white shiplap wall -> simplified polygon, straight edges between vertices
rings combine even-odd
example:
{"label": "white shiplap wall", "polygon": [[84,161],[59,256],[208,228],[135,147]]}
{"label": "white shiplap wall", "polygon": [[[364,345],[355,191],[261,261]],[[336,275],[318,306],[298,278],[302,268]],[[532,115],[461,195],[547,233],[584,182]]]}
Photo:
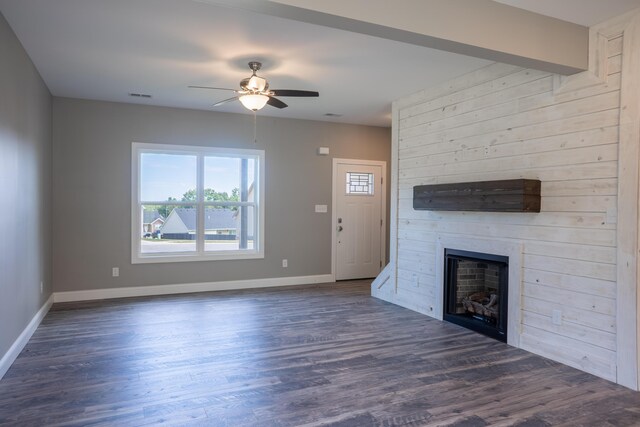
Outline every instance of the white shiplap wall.
{"label": "white shiplap wall", "polygon": [[[392,189],[392,246],[391,261],[396,270],[394,280],[378,281],[372,289],[373,295],[428,315],[438,311],[434,306],[443,284],[435,283],[437,236],[470,236],[481,239],[501,239],[520,244],[523,249],[522,265],[520,347],[616,382],[617,339],[616,314],[617,277],[618,161],[619,146],[623,31],[593,32],[590,71],[569,78],[503,64],[494,64],[453,80],[444,85],[418,93],[394,103],[394,149],[395,185]],[[515,178],[538,179],[542,181],[542,208],[539,214],[448,212],[415,211],[412,207],[413,185],[507,179]],[[552,324],[552,310],[562,311],[562,325]]]}

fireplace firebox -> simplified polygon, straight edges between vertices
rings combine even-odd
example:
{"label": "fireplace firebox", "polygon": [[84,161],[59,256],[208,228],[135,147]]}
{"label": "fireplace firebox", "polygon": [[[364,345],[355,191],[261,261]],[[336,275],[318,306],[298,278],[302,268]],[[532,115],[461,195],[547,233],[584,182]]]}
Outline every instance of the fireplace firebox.
{"label": "fireplace firebox", "polygon": [[490,254],[478,253],[452,249],[445,249],[444,283],[444,320],[460,325],[503,342],[507,342],[508,284],[508,257]]}

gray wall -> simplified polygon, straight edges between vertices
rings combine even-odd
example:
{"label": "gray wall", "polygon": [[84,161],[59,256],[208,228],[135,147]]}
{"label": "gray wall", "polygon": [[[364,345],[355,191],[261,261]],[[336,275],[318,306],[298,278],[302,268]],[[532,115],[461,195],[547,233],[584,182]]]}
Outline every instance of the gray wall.
{"label": "gray wall", "polygon": [[[19,42],[0,13],[0,230],[0,358],[3,356],[51,294],[51,123],[52,101],[51,95]],[[40,291],[40,281],[44,286],[43,292]]]}
{"label": "gray wall", "polygon": [[[258,115],[258,143],[253,143],[253,119],[251,115],[232,114],[60,98],[54,98],[54,287],[56,291],[86,290],[133,286],[188,283],[327,274],[331,271],[331,214],[314,214],[314,204],[331,204],[332,157],[390,161],[390,129],[382,128],[274,118]],[[265,149],[266,156],[265,258],[256,260],[207,261],[163,264],[130,264],[131,174],[131,142],[141,142]],[[330,146],[331,156],[317,156],[316,149],[320,146]],[[111,278],[111,267],[120,267],[120,278]],[[289,267],[285,269],[280,266],[283,258],[289,259]]]}

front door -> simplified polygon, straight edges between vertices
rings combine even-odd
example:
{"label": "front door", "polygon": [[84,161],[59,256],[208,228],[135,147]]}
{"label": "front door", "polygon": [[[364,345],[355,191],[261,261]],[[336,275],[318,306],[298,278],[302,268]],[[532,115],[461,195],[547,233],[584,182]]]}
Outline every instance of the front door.
{"label": "front door", "polygon": [[345,159],[336,164],[334,191],[336,199],[335,216],[336,232],[336,280],[342,280],[377,277],[382,267],[383,201],[382,165],[370,164],[363,164],[359,162],[349,163]]}

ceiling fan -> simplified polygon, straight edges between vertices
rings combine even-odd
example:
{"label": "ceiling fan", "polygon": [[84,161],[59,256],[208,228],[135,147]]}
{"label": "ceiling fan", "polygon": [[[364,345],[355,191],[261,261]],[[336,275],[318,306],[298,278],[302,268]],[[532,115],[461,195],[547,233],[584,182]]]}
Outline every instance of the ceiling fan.
{"label": "ceiling fan", "polygon": [[224,88],[201,86],[189,86],[189,88],[208,89],[233,91],[239,95],[221,101],[213,105],[215,107],[237,100],[239,100],[246,108],[255,112],[267,105],[282,109],[287,107],[288,105],[277,98],[275,96],[290,97],[318,97],[319,93],[315,91],[294,90],[284,89],[276,89],[270,90],[269,85],[266,79],[257,75],[257,71],[261,69],[262,65],[260,62],[254,61],[248,63],[249,67],[252,71],[252,75],[240,81],[240,90]]}

